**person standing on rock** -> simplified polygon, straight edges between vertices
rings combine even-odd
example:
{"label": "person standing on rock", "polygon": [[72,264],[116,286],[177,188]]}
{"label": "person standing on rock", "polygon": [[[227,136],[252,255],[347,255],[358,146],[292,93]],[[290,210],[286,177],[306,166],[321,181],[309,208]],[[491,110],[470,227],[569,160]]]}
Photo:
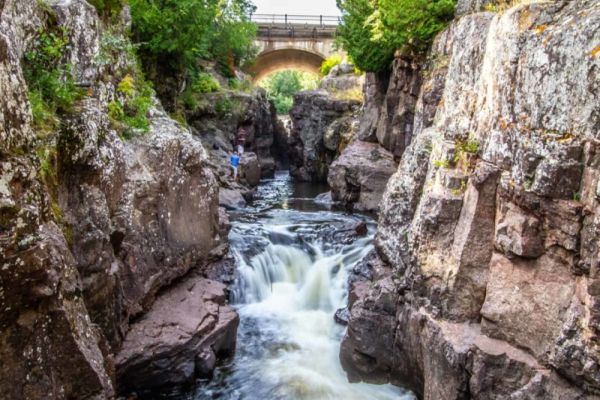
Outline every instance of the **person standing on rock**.
{"label": "person standing on rock", "polygon": [[246,132],[242,125],[241,127],[240,125],[236,138],[236,145],[237,151],[240,156],[242,155],[244,151],[244,147],[246,139]]}
{"label": "person standing on rock", "polygon": [[230,163],[232,168],[232,172],[234,181],[237,181],[238,175],[238,168],[240,160],[240,158],[237,152],[234,152],[230,158]]}

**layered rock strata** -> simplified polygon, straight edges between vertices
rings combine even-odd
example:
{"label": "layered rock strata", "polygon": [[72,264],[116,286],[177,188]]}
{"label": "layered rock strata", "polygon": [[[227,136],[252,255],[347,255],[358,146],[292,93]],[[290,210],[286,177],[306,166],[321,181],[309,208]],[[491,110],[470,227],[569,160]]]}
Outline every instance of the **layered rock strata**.
{"label": "layered rock strata", "polygon": [[[598,110],[598,55],[600,8],[597,2],[584,0],[575,2],[561,1],[518,5],[500,14],[484,13],[468,14],[455,21],[436,38],[423,74],[424,81],[416,106],[413,137],[384,193],[376,242],[380,262],[389,269],[361,290],[351,308],[348,331],[342,344],[341,359],[351,379],[407,385],[424,399],[592,399],[600,395],[600,356],[599,343],[597,214],[599,210],[597,136],[600,125]],[[459,1],[459,9],[471,10],[475,2]]]}

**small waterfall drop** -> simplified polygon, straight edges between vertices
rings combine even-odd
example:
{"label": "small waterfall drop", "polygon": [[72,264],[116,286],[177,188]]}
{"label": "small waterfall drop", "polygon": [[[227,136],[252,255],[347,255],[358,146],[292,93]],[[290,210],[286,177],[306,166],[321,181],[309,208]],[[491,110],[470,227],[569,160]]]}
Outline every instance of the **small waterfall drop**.
{"label": "small waterfall drop", "polygon": [[[339,345],[345,329],[334,322],[333,313],[346,304],[348,274],[373,248],[374,224],[363,217],[353,216],[321,209],[312,203],[313,194],[292,194],[292,188],[286,188],[282,176],[258,189],[261,196],[253,209],[246,209],[233,216],[233,228],[231,233],[232,253],[237,262],[237,278],[232,290],[232,301],[239,312],[241,321],[238,333],[238,350],[232,362],[218,369],[212,380],[199,386],[193,399],[302,400],[376,400],[414,400],[412,393],[390,385],[350,384],[339,362]],[[365,219],[369,224],[369,236],[357,238],[352,227]]]}

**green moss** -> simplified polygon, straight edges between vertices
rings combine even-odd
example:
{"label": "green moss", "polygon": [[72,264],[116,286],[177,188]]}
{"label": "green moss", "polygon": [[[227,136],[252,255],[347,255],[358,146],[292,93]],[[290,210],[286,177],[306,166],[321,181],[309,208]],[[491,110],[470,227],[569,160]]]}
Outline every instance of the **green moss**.
{"label": "green moss", "polygon": [[446,159],[442,160],[434,160],[433,163],[435,167],[439,169],[440,168],[448,169],[450,166],[450,164],[448,160]]}
{"label": "green moss", "polygon": [[224,99],[220,99],[216,102],[215,106],[215,110],[217,114],[222,115],[226,114],[230,114],[233,109],[233,104],[231,100],[226,98]]}
{"label": "green moss", "polygon": [[188,128],[189,126],[185,117],[184,113],[180,110],[179,110],[170,114],[170,117],[174,120],[176,121],[184,127],[184,128]]}

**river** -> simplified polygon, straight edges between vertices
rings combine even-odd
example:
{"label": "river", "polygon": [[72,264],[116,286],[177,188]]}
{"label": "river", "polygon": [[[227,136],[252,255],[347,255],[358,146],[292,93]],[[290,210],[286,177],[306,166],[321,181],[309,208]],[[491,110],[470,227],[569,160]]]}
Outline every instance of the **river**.
{"label": "river", "polygon": [[[376,225],[369,217],[328,210],[328,206],[315,203],[314,196],[327,189],[319,185],[294,184],[287,173],[281,172],[274,179],[263,181],[257,190],[256,200],[249,207],[231,213],[232,229],[230,234],[231,250],[237,261],[238,277],[232,291],[232,300],[241,317],[236,355],[217,369],[211,382],[201,381],[188,398],[193,400],[210,399],[246,400],[283,399],[345,399],[389,399],[404,400],[415,399],[410,393],[390,385],[349,384],[338,358],[340,342],[345,328],[335,323],[333,317],[335,310],[345,305],[347,276],[352,267],[371,250]],[[361,220],[367,224],[369,233],[363,237],[349,239],[349,233]]]}

